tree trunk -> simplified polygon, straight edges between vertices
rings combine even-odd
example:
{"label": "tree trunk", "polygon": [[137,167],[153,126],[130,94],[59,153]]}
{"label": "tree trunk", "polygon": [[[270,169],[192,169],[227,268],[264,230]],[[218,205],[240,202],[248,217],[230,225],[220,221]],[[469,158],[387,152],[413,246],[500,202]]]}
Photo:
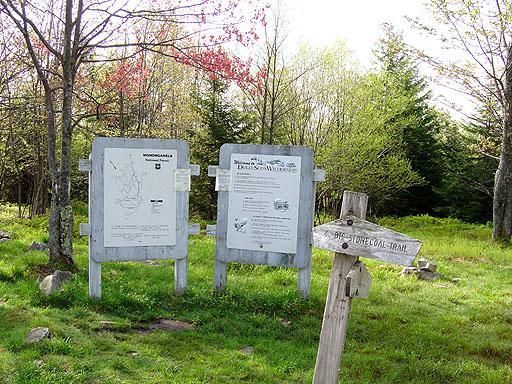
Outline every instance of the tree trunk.
{"label": "tree trunk", "polygon": [[507,61],[505,75],[503,132],[502,147],[500,162],[495,177],[495,181],[493,207],[493,232],[492,236],[493,240],[501,240],[506,242],[510,241],[512,230],[512,136],[512,45],[507,52]]}
{"label": "tree trunk", "polygon": [[[72,129],[73,124],[72,119],[72,104],[75,74],[75,58],[72,53],[72,34],[73,28],[72,13],[73,5],[72,0],[67,0],[66,5],[66,20],[64,34],[64,42],[62,60],[62,107],[61,136],[61,157],[60,170],[58,180],[58,207],[60,215],[60,259],[70,265],[74,265],[72,243],[73,215],[70,196],[71,182],[70,177],[71,155]],[[80,0],[78,12],[81,12]],[[78,24],[75,28],[79,28]]]}

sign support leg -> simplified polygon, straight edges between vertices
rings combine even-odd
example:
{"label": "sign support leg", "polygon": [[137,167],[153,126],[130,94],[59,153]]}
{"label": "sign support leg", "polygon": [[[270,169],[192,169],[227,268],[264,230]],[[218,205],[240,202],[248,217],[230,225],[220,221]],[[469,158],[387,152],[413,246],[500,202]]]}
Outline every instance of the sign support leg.
{"label": "sign support leg", "polygon": [[175,260],[174,279],[174,290],[176,295],[181,295],[185,293],[187,289],[188,262],[188,257],[183,258]]}
{"label": "sign support leg", "polygon": [[227,263],[222,261],[219,261],[216,257],[215,261],[214,274],[214,291],[219,292],[223,292],[225,288],[227,281]]}
{"label": "sign support leg", "polygon": [[310,292],[310,287],[311,269],[311,265],[310,263],[307,267],[298,269],[298,290],[299,294],[302,298],[306,300],[309,298]]}
{"label": "sign support leg", "polygon": [[101,263],[97,262],[93,259],[91,255],[89,255],[89,260],[88,264],[89,270],[89,297],[93,299],[101,299]]}
{"label": "sign support leg", "polygon": [[[313,384],[336,384],[338,381],[340,368],[344,347],[351,303],[351,298],[346,295],[346,279],[348,274],[357,260],[357,256],[350,256],[335,252],[331,273],[321,333],[317,358],[313,380]],[[354,192],[345,191],[343,199],[340,217],[351,215],[365,219],[368,198],[367,195]]]}
{"label": "sign support leg", "polygon": [[357,258],[358,257],[343,255],[345,254],[335,253],[332,267],[320,340],[317,358],[313,380],[313,384],[334,384],[338,382],[340,366],[343,353],[350,310],[351,302],[351,298],[346,295],[346,278]]}

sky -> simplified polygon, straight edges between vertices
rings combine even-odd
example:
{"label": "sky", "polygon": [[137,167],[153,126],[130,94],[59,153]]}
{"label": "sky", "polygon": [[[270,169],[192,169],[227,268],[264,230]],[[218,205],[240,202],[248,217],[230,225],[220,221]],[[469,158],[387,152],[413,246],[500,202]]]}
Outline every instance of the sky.
{"label": "sky", "polygon": [[338,39],[344,40],[362,62],[368,61],[372,56],[371,50],[382,34],[381,25],[386,22],[390,22],[399,30],[404,31],[406,39],[408,33],[414,34],[403,15],[426,17],[427,13],[424,9],[423,0],[284,0],[286,11],[290,16],[291,37],[300,41],[307,41],[316,46],[330,45]]}
{"label": "sky", "polygon": [[[382,34],[382,23],[393,23],[396,30],[403,32],[404,40],[408,43],[412,43],[417,48],[423,49],[428,52],[439,52],[439,43],[435,40],[426,38],[413,29],[404,17],[406,15],[412,18],[418,17],[423,21],[430,19],[430,15],[424,5],[424,0],[282,0],[286,15],[289,20],[289,39],[294,42],[308,42],[317,47],[330,46],[338,39],[343,40],[352,51],[361,64],[370,69],[374,57],[372,51]],[[473,107],[466,97],[457,92],[438,85],[431,84],[436,103],[458,120],[462,115],[446,106],[446,100],[462,105],[467,112]],[[280,0],[271,0],[276,3]]]}

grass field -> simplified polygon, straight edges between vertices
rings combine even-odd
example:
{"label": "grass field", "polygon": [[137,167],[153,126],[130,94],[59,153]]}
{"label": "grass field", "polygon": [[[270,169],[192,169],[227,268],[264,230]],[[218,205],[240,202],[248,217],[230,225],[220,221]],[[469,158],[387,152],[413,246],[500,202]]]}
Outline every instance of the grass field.
{"label": "grass field", "polygon": [[[217,297],[212,293],[215,241],[203,236],[192,236],[189,248],[189,288],[185,296],[177,297],[173,294],[173,261],[159,261],[164,267],[132,262],[102,264],[102,299],[98,302],[88,300],[87,275],[87,239],[76,237],[75,258],[80,269],[73,282],[66,283],[64,290],[47,298],[39,292],[37,280],[38,265],[46,262],[48,256],[41,252],[25,252],[32,240],[46,241],[47,220],[41,218],[33,220],[2,219],[0,229],[11,233],[14,240],[0,244],[0,383],[310,383],[313,376],[332,257],[329,252],[314,249],[310,301],[301,300],[296,292],[297,270],[234,264],[230,266],[226,293]],[[369,300],[353,299],[340,381],[346,383],[512,383],[512,248],[488,244],[491,229],[487,226],[466,224],[455,220],[423,216],[398,219],[380,219],[379,224],[420,239],[425,243],[419,256],[436,262],[443,277],[432,282],[398,275],[402,267],[365,260],[373,278]],[[179,331],[153,330],[153,322],[161,319],[182,321],[194,325],[193,329]],[[51,338],[35,344],[25,344],[27,333],[36,326],[50,327]],[[76,226],[86,218],[78,214]]]}

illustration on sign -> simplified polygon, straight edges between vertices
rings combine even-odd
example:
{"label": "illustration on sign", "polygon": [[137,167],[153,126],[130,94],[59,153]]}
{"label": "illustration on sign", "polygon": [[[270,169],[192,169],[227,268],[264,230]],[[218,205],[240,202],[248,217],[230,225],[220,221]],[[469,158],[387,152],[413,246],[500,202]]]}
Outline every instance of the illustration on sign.
{"label": "illustration on sign", "polygon": [[104,247],[176,245],[176,194],[173,187],[174,179],[174,171],[177,167],[177,150],[158,150],[119,148],[105,148],[104,173]]}
{"label": "illustration on sign", "polygon": [[237,154],[233,153],[231,157],[230,171],[231,177],[231,185],[229,197],[227,241],[227,247],[231,248],[288,253],[296,253],[300,182],[301,157],[295,156]]}

